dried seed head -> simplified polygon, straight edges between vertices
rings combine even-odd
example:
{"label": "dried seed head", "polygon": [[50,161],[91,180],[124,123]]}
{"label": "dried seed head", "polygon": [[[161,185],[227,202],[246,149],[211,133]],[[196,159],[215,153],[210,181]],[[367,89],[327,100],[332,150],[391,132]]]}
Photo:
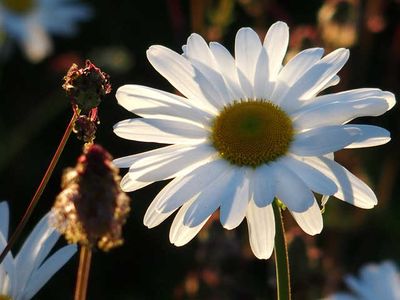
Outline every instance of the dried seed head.
{"label": "dried seed head", "polygon": [[76,134],[78,139],[83,141],[86,143],[92,143],[95,138],[95,136],[97,128],[96,124],[99,122],[95,120],[92,120],[92,118],[85,115],[80,115],[75,122],[73,130],[75,134]]}
{"label": "dried seed head", "polygon": [[65,170],[62,180],[62,191],[57,197],[53,207],[54,215],[54,224],[60,232],[64,234],[67,240],[72,243],[78,243],[92,247],[97,245],[102,251],[107,251],[123,243],[122,234],[122,227],[125,222],[130,210],[129,204],[130,200],[128,196],[120,189],[119,182],[120,180],[119,171],[112,163],[112,158],[110,154],[99,145],[94,144],[88,146],[80,157],[75,168],[70,168]]}
{"label": "dried seed head", "polygon": [[64,78],[64,82],[63,87],[71,98],[72,104],[77,106],[84,113],[86,113],[98,106],[106,94],[111,93],[111,85],[109,81],[109,75],[101,71],[101,69],[95,66],[90,60],[86,60],[86,68],[80,68],[75,64],[72,65]]}

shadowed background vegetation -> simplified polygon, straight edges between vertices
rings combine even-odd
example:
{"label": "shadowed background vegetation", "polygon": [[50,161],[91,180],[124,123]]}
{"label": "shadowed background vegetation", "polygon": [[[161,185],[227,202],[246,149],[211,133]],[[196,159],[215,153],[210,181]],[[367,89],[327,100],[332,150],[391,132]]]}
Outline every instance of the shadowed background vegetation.
{"label": "shadowed background vegetation", "polygon": [[[18,48],[14,47],[0,62],[0,200],[9,200],[11,213],[11,229],[15,227],[41,179],[66,127],[72,113],[69,102],[61,87],[63,77],[72,63],[80,65],[88,58],[110,75],[113,91],[99,107],[100,122],[96,142],[104,146],[115,158],[155,148],[160,145],[122,140],[112,133],[112,124],[133,116],[117,104],[114,94],[119,86],[132,83],[173,91],[168,82],[151,67],[146,58],[145,51],[151,44],[161,44],[179,52],[190,32],[199,32],[208,41],[216,40],[222,42],[232,53],[235,34],[241,26],[253,27],[263,38],[269,26],[279,19],[288,23],[291,36],[288,57],[307,47],[322,46],[327,52],[340,47],[351,48],[350,60],[340,73],[341,83],[328,91],[332,92],[362,87],[376,87],[394,92],[398,97],[400,88],[400,0],[297,1],[283,0],[224,0],[206,1],[188,0],[120,1],[86,0],[94,8],[94,18],[80,25],[79,33],[73,38],[54,38],[55,48],[51,56],[36,65],[28,62]],[[232,231],[223,230],[216,215],[196,238],[186,246],[178,248],[169,243],[168,233],[172,218],[150,231],[142,223],[146,208],[165,183],[161,181],[131,194],[132,211],[124,230],[125,245],[109,253],[94,252],[87,299],[275,299],[275,277],[273,259],[262,261],[255,259],[249,247],[246,223]],[[354,121],[382,126],[391,131],[393,140],[383,147],[340,151],[336,156],[337,160],[372,187],[378,197],[378,206],[371,210],[362,210],[335,199],[329,199],[324,215],[324,230],[318,237],[307,236],[294,222],[289,214],[285,215],[292,272],[293,299],[316,299],[343,288],[343,274],[354,273],[366,262],[391,259],[400,264],[400,251],[399,150],[399,110],[397,106],[382,117],[370,117]],[[30,222],[31,226],[51,207],[60,188],[60,180],[63,168],[74,165],[83,144],[72,135]],[[37,295],[35,299],[72,299],[75,277],[78,260],[76,255]]]}

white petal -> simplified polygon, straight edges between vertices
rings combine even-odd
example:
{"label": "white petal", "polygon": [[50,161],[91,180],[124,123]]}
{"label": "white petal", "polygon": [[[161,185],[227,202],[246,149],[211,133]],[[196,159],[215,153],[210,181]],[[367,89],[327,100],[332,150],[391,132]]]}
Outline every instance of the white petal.
{"label": "white petal", "polygon": [[18,289],[22,290],[31,276],[33,271],[40,265],[57,241],[60,235],[53,227],[49,225],[50,212],[42,218],[25,241],[21,249],[15,259],[16,266],[18,271]]}
{"label": "white petal", "polygon": [[281,99],[281,105],[286,111],[290,113],[302,106],[308,103],[307,100],[317,95],[336,74],[341,69],[348,59],[349,55],[349,51],[346,49],[337,49],[326,56],[303,74],[289,90],[285,96]]}
{"label": "white petal", "polygon": [[318,169],[328,177],[335,182],[338,187],[338,192],[334,194],[335,197],[361,208],[372,208],[377,204],[377,200],[373,191],[363,182],[342,166],[334,161],[324,157],[306,157],[302,160]]}
{"label": "white petal", "polygon": [[283,60],[286,54],[287,49],[289,40],[289,30],[287,24],[279,21],[273,24],[269,29],[264,40],[264,44],[263,45],[267,52],[268,56],[269,68],[270,80],[274,81],[280,70],[281,69]]}
{"label": "white petal", "polygon": [[329,195],[323,195],[321,198],[321,206],[324,207],[327,203],[330,197]]}
{"label": "white petal", "polygon": [[359,100],[350,101],[325,103],[320,105],[314,105],[310,108],[305,108],[297,113],[292,115],[292,119],[299,130],[330,125],[339,125],[344,124],[358,117],[369,116],[378,116],[386,112],[390,108],[384,98],[377,98],[366,98]]}
{"label": "white petal", "polygon": [[358,279],[353,276],[346,276],[345,279],[347,286],[362,299],[366,299],[371,300],[375,299],[374,294],[373,288],[370,286],[374,284],[376,280],[383,280],[380,278],[375,278],[375,279],[374,281],[370,282],[362,282],[364,281]]}
{"label": "white petal", "polygon": [[[1,290],[2,288],[4,293],[11,295],[9,296],[15,296],[18,291],[18,286],[17,278],[19,280],[14,259],[11,253],[9,252],[4,259],[0,266],[0,271],[2,268],[5,273],[3,278],[7,278],[8,275],[8,281],[7,283],[2,281],[0,281],[0,292],[2,292]],[[0,231],[0,251],[3,251],[7,244],[7,241]]]}
{"label": "white petal", "polygon": [[387,91],[383,91],[383,93],[382,93],[384,97],[389,104],[389,111],[396,103],[395,95],[392,93]]}
{"label": "white petal", "polygon": [[338,189],[336,185],[332,180],[327,177],[317,169],[312,167],[301,161],[296,159],[289,156],[286,156],[282,161],[282,163],[303,180],[306,185],[313,191],[323,195],[332,195],[337,192]]}
{"label": "white petal", "polygon": [[200,35],[194,33],[190,35],[187,41],[187,45],[186,54],[187,57],[195,67],[198,71],[199,70],[215,89],[215,93],[213,96],[214,99],[218,100],[218,109],[220,109],[225,105],[229,103],[232,97],[227,87],[223,78],[219,72],[213,55],[210,50],[205,41]]}
{"label": "white petal", "polygon": [[232,184],[235,191],[233,198],[227,198],[221,203],[220,214],[220,221],[224,228],[230,230],[236,228],[243,220],[245,216],[248,203],[250,199],[250,189],[249,171],[245,168],[241,168],[235,172],[235,178]]}
{"label": "white petal", "polygon": [[247,209],[246,216],[248,227],[250,243],[251,248],[255,256],[260,259],[268,259],[271,255],[274,248],[275,228],[275,222],[273,210],[271,204],[261,208],[256,205],[254,201],[250,201]]}
{"label": "white petal", "polygon": [[132,166],[130,171],[132,179],[136,177],[138,181],[147,182],[152,182],[156,181],[163,180],[175,177],[183,170],[194,165],[198,165],[199,162],[204,163],[208,159],[215,156],[215,150],[207,145],[202,145],[195,148],[178,154],[171,158],[167,158],[166,160],[162,161],[155,161],[153,165],[147,166],[137,169],[135,169],[135,165]]}
{"label": "white petal", "polygon": [[280,103],[283,97],[288,93],[290,88],[294,85],[299,78],[316,63],[320,60],[324,52],[323,48],[310,48],[300,52],[287,63],[282,69],[277,78],[275,89],[271,98],[276,103]]}
{"label": "white petal", "polygon": [[128,168],[138,161],[143,159],[146,158],[152,159],[155,157],[168,153],[173,153],[177,151],[179,151],[183,148],[187,148],[191,146],[176,144],[178,145],[172,145],[163,147],[148,151],[123,157],[116,159],[113,160],[113,164],[120,168]]}
{"label": "white petal", "polygon": [[220,206],[220,204],[226,201],[232,201],[234,195],[235,189],[233,185],[237,183],[237,176],[235,176],[235,169],[231,167],[232,168],[226,168],[225,172],[221,173],[213,182],[203,189],[198,197],[194,202],[188,209],[184,217],[184,225],[192,227],[195,227],[202,223],[207,218]]}
{"label": "white petal", "polygon": [[169,236],[170,242],[176,246],[182,246],[186,244],[193,239],[205,224],[209,218],[206,218],[203,222],[198,225],[194,227],[190,227],[183,224],[184,215],[186,214],[187,210],[191,205],[194,201],[189,201],[183,205],[176,215],[172,224],[170,230]]}
{"label": "white petal", "polygon": [[185,44],[183,45],[182,46],[182,53],[183,51],[182,56],[186,58],[187,58],[187,45]]}
{"label": "white petal", "polygon": [[302,229],[305,232],[310,235],[313,235],[318,234],[322,231],[323,227],[323,220],[321,212],[319,207],[317,201],[314,201],[313,205],[305,211],[303,212],[297,212],[291,211],[292,214],[298,224]]}
{"label": "white petal", "polygon": [[188,144],[197,143],[207,138],[208,134],[205,129],[194,125],[183,122],[169,120],[149,119],[138,118],[136,119],[130,119],[121,121],[114,125],[114,133],[122,138],[145,142],[150,142],[170,144],[180,143],[183,144]]}
{"label": "white petal", "polygon": [[275,166],[274,171],[276,178],[276,195],[291,211],[298,212],[303,212],[313,205],[315,198],[311,191],[306,185],[301,178],[291,171],[285,165],[280,163]]}
{"label": "white petal", "polygon": [[154,182],[140,182],[135,179],[132,179],[130,175],[130,173],[127,173],[122,179],[120,183],[121,189],[125,192],[131,192],[142,188],[149,185]]}
{"label": "white petal", "polygon": [[250,187],[250,191],[252,191],[252,197],[255,203],[259,207],[264,207],[272,203],[276,194],[275,187],[273,168],[273,164],[261,166],[255,169],[251,177]]}
{"label": "white petal", "polygon": [[215,42],[210,42],[210,49],[219,67],[220,71],[223,76],[226,83],[229,88],[234,100],[245,99],[246,96],[241,88],[238,77],[237,70],[234,59],[227,49],[219,43]]}
{"label": "white petal", "polygon": [[[121,187],[123,191],[130,192],[144,187],[156,181],[171,179],[171,178],[184,176],[201,166],[211,161],[215,160],[215,153],[208,153],[200,149],[194,149],[196,153],[192,153],[189,155],[185,155],[180,157],[176,157],[167,161],[159,162],[151,164],[151,161],[147,160],[151,165],[141,166],[138,170],[135,169],[136,165],[132,165],[130,171],[121,179]],[[147,159],[143,159],[137,162],[137,166],[143,162]],[[197,147],[201,149],[205,147]]]}
{"label": "white petal", "polygon": [[390,132],[383,128],[377,126],[367,125],[358,125],[352,124],[352,127],[360,128],[361,134],[357,140],[344,148],[348,149],[351,148],[356,148],[371,147],[381,145],[386,143],[390,141]]}
{"label": "white petal", "polygon": [[[158,201],[154,200],[153,200],[147,209],[146,213],[145,214],[143,222],[146,227],[151,228],[158,226],[160,224],[172,214],[173,214],[175,210],[173,210],[169,212],[161,212],[155,208],[158,206]],[[173,180],[177,181],[183,178],[176,178]]]}
{"label": "white petal", "polygon": [[291,146],[291,152],[303,156],[315,156],[322,155],[342,149],[357,140],[361,134],[361,130],[350,125],[345,125],[337,126],[331,125],[333,126],[328,126],[312,129],[302,133],[297,134]]}
{"label": "white petal", "polygon": [[214,100],[211,96],[215,93],[215,89],[201,73],[195,69],[187,59],[175,52],[163,46],[151,46],[147,51],[147,55],[148,59],[154,68],[163,76],[178,90],[189,99],[193,101],[198,101],[195,105],[204,109],[212,113],[217,113],[216,107]]}
{"label": "white petal", "polygon": [[[315,96],[324,89],[327,85],[331,84],[332,80],[337,81],[335,77],[339,70],[344,66],[347,61],[349,57],[350,53],[348,49],[337,49],[327,55],[323,58],[306,73],[304,77],[309,76],[313,78],[308,78],[302,82],[306,84],[310,82],[314,81],[310,86],[308,90],[304,89],[305,93],[299,95],[299,99],[309,99]],[[300,83],[297,83],[296,86],[300,87]]]}
{"label": "white petal", "polygon": [[176,178],[166,185],[158,194],[154,200],[157,204],[156,209],[163,212],[173,211],[198,194],[203,192],[213,185],[223,174],[227,174],[231,169],[230,165],[225,160],[219,159],[204,164],[183,177]]}
{"label": "white petal", "polygon": [[25,54],[30,61],[37,63],[41,61],[51,53],[53,49],[53,45],[49,35],[46,30],[39,22],[31,21],[28,19],[27,23],[25,27],[26,33],[25,31],[25,36],[20,42]]}
{"label": "white petal", "polygon": [[142,117],[147,117],[160,119],[164,119],[168,117],[178,117],[189,122],[195,122],[200,124],[204,123],[207,119],[212,117],[212,115],[205,111],[195,107],[188,99],[166,92],[148,87],[137,85],[124,85],[117,90],[116,95],[119,104],[128,110]]}
{"label": "white petal", "polygon": [[391,103],[390,97],[386,97],[384,92],[379,89],[375,88],[360,88],[358,89],[349,90],[336,93],[329,94],[318,96],[311,102],[306,104],[308,105],[303,108],[306,109],[313,107],[314,105],[317,106],[327,103],[341,102],[345,102],[359,100],[367,98],[376,98],[378,97],[385,98],[388,105],[390,107],[389,103]]}
{"label": "white petal", "polygon": [[262,48],[260,52],[256,66],[254,82],[254,95],[256,99],[265,99],[270,100],[272,99],[271,95],[274,90],[274,82],[270,81],[269,69],[268,56],[265,48]]}
{"label": "white petal", "polygon": [[322,87],[321,91],[322,91],[330,87],[335,86],[340,82],[340,77],[338,75],[334,75],[336,76],[333,76],[331,80],[328,81],[324,87]]}
{"label": "white petal", "polygon": [[254,94],[253,85],[257,62],[260,52],[262,47],[261,42],[256,32],[250,28],[246,27],[242,28],[237,32],[235,42],[235,56],[236,64],[238,72],[238,77],[242,88],[247,98],[254,98]]}
{"label": "white petal", "polygon": [[34,272],[27,284],[27,288],[24,292],[24,296],[27,299],[31,299],[46,283],[72,256],[76,253],[77,249],[76,245],[69,245],[62,248],[55,253],[44,262],[38,270]]}
{"label": "white petal", "polygon": [[195,145],[174,145],[163,147],[158,149],[145,152],[137,154],[136,158],[130,166],[130,172],[134,173],[151,167],[157,165],[164,163],[181,156],[186,153],[190,153],[194,151],[201,151],[210,148],[208,144],[199,144]]}
{"label": "white petal", "polygon": [[1,202],[0,203],[0,232],[3,236],[6,241],[8,239],[9,221],[9,212],[8,203],[5,201]]}

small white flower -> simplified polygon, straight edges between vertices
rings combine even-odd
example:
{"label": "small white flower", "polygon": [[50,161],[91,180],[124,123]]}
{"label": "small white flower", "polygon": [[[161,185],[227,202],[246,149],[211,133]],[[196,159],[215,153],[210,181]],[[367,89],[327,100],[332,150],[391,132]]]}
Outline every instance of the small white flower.
{"label": "small white flower", "polygon": [[400,300],[400,275],[394,263],[390,261],[386,261],[379,264],[369,264],[362,267],[359,278],[352,276],[346,276],[345,281],[352,293],[337,293],[327,298],[327,300]]}
{"label": "small white flower", "polygon": [[319,233],[323,228],[322,216],[313,192],[325,195],[331,195],[361,208],[371,208],[378,203],[376,197],[370,188],[346,169],[334,161],[333,152],[346,148],[370,147],[387,143],[390,139],[390,133],[383,128],[367,125],[345,124],[358,117],[381,115],[394,106],[395,98],[392,93],[371,88],[358,89],[320,96],[321,91],[340,82],[337,74],[349,57],[348,49],[338,49],[323,57],[323,48],[312,48],[300,52],[283,67],[282,63],[288,46],[289,34],[287,24],[278,21],[269,30],[263,43],[251,28],[242,28],[237,32],[235,44],[235,59],[220,43],[212,42],[208,45],[200,35],[192,34],[188,39],[182,55],[162,46],[151,46],[146,55],[153,67],[171,83],[184,97],[143,86],[126,85],[118,89],[116,96],[120,105],[143,118],[125,120],[115,124],[114,131],[120,137],[132,140],[174,145],[114,160],[117,166],[130,168],[120,184],[124,191],[133,191],[157,181],[174,178],[156,197],[147,210],[144,220],[146,226],[153,227],[158,225],[179,208],[170,230],[170,241],[179,247],[192,239],[215,211],[219,208],[221,224],[227,229],[235,229],[246,217],[248,225],[251,249],[258,258],[269,258],[274,247],[275,225],[271,203],[276,196],[285,204],[303,230],[312,235]]}
{"label": "small white flower", "polygon": [[[51,256],[47,257],[49,253],[61,235],[49,224],[50,213],[47,213],[39,222],[35,227],[24,243],[18,254],[14,258],[10,252],[0,265],[0,299],[7,298],[14,300],[30,300],[45,284],[72,256],[77,250],[76,245],[68,245],[58,250]],[[9,213],[8,204],[5,202],[0,202],[0,251],[4,249],[7,243],[8,233]]]}
{"label": "small white flower", "polygon": [[87,19],[91,17],[92,13],[89,7],[74,0],[5,0],[0,2],[0,25],[7,34],[20,45],[28,59],[34,62],[39,62],[51,53],[53,46],[49,34],[64,36],[70,36],[75,34],[77,30],[76,23]]}

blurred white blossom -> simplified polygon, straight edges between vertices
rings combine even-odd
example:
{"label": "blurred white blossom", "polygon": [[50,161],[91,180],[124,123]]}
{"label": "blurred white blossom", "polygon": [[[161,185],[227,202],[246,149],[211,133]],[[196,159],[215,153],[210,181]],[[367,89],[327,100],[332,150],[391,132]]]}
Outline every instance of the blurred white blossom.
{"label": "blurred white blossom", "polygon": [[346,276],[345,281],[352,293],[336,293],[325,300],[400,300],[400,275],[394,263],[390,261],[386,261],[379,264],[368,264],[362,267],[358,278],[351,276]]}
{"label": "blurred white blossom", "polygon": [[[48,221],[51,213],[47,213],[39,222],[25,241],[21,249],[14,258],[9,252],[0,266],[0,299],[25,300],[31,299],[58,270],[72,257],[77,250],[76,245],[70,245],[63,247],[47,258],[50,252],[61,235],[56,231],[54,227],[49,225]],[[8,233],[9,213],[8,204],[5,202],[0,202],[0,252],[4,249],[7,243]]]}
{"label": "blurred white blossom", "polygon": [[33,62],[39,62],[51,53],[53,46],[50,36],[51,34],[63,36],[73,36],[77,31],[76,22],[83,21],[89,19],[92,15],[92,11],[90,7],[75,0],[5,0],[0,2],[0,26],[9,38],[16,41],[22,49],[28,59]]}

